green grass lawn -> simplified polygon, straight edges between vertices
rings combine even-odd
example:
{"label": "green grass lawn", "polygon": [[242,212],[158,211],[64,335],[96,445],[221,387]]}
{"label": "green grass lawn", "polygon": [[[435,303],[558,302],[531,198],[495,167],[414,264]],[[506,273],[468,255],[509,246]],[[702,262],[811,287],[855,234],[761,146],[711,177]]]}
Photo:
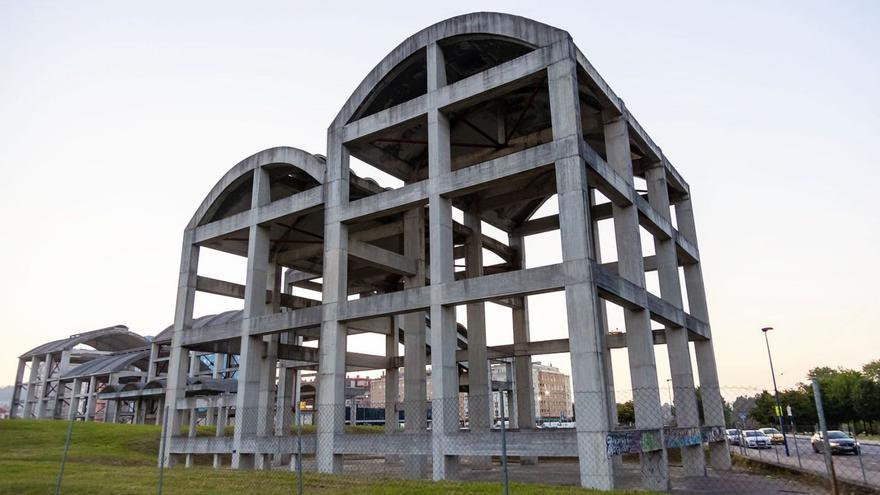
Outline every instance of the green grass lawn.
{"label": "green grass lawn", "polygon": [[[74,426],[72,441],[64,474],[61,494],[88,494],[127,495],[156,493],[158,477],[157,459],[160,428],[149,425],[124,425],[76,422]],[[0,420],[0,494],[45,494],[53,492],[59,468],[68,423],[63,421]],[[270,495],[295,493],[296,479],[293,473],[284,470],[262,471],[239,471],[198,466],[188,469],[177,467],[165,471],[164,494],[249,494]],[[383,479],[381,475],[360,477],[323,475],[308,472],[304,478],[305,493],[331,495],[352,493],[365,494],[501,494],[501,483],[474,483],[411,481]],[[589,494],[598,492],[571,487],[513,484],[511,493],[536,495],[565,494]]]}

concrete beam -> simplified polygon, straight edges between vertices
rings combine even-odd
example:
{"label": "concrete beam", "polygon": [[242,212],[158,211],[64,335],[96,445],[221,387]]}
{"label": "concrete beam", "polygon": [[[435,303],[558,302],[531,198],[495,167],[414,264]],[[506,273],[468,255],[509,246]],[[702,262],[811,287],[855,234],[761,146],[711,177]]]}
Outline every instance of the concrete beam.
{"label": "concrete beam", "polygon": [[195,228],[194,237],[194,242],[198,244],[230,234],[234,232],[246,229],[251,226],[270,222],[291,214],[304,213],[323,206],[324,199],[323,194],[323,187],[319,186],[307,190],[253,209],[248,210]]}
{"label": "concrete beam", "polygon": [[[220,280],[202,276],[197,276],[196,289],[198,291],[239,299],[244,299],[245,293],[245,286],[241,284]],[[281,293],[280,296],[280,304],[285,307],[297,309],[319,305],[320,301],[299,296]],[[272,290],[266,290],[266,300],[267,304],[272,302]]]}
{"label": "concrete beam", "polygon": [[410,276],[414,275],[417,269],[415,260],[385,249],[365,242],[353,240],[349,240],[349,255],[362,261],[368,264],[399,275]]}

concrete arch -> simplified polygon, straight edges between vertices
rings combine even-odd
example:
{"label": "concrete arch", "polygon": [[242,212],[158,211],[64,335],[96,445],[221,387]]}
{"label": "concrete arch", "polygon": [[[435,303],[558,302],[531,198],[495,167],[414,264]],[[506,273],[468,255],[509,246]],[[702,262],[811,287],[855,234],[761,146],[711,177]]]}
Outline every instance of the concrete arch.
{"label": "concrete arch", "polygon": [[325,164],[322,158],[297,148],[282,146],[267,149],[254,154],[241,161],[230,169],[213,187],[199,206],[186,228],[193,229],[199,225],[214,204],[223,200],[230,186],[248,173],[265,166],[279,164],[292,166],[301,170],[322,185],[325,180]]}
{"label": "concrete arch", "polygon": [[508,14],[489,12],[478,12],[453,17],[437,23],[422,30],[403,41],[374,67],[357,87],[338,113],[330,127],[336,128],[344,126],[365,100],[382,80],[402,62],[419,50],[434,42],[455,36],[470,34],[489,34],[513,39],[538,47],[554,43],[571,36],[565,31],[527,18]]}

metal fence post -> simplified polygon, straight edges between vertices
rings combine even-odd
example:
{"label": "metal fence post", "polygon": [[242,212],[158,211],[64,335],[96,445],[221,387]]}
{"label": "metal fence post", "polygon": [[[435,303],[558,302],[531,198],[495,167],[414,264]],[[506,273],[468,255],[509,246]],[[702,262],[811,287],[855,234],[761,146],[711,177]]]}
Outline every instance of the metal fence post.
{"label": "metal fence post", "polygon": [[302,413],[300,407],[301,404],[297,404],[296,412],[297,420],[297,465],[296,463],[298,486],[298,495],[303,495],[304,491],[303,472],[302,442]]}
{"label": "metal fence post", "polygon": [[166,436],[168,417],[170,413],[170,406],[166,406],[164,411],[163,418],[160,441],[160,457],[158,489],[158,495],[162,495],[163,491],[164,477],[164,469],[166,462],[165,454],[166,450]]}
{"label": "metal fence post", "polygon": [[838,495],[836,476],[830,446],[824,412],[819,383],[817,378],[812,377],[812,385],[820,430],[822,435],[823,443],[823,453],[825,458],[826,464],[830,478],[832,495]]}
{"label": "metal fence post", "polygon": [[506,433],[504,392],[503,388],[499,393],[500,401],[501,431],[502,447],[501,458],[503,478],[503,495],[509,495],[509,477],[508,473],[507,450]]}
{"label": "metal fence post", "polygon": [[794,441],[795,449],[799,468],[803,468],[801,459],[799,454],[799,450],[796,425],[793,416],[790,416],[791,420],[792,433],[792,437]]}
{"label": "metal fence post", "polygon": [[56,483],[55,491],[55,495],[59,495],[66,461],[68,455],[70,443],[72,435],[72,430],[75,419],[74,415],[69,421],[65,443],[64,449],[61,461],[60,468],[57,478]]}
{"label": "metal fence post", "polygon": [[867,479],[862,457],[861,447],[858,443],[857,437],[855,431],[856,429],[854,424],[853,427],[853,439],[857,446],[857,454],[862,474],[863,480],[867,485]]}

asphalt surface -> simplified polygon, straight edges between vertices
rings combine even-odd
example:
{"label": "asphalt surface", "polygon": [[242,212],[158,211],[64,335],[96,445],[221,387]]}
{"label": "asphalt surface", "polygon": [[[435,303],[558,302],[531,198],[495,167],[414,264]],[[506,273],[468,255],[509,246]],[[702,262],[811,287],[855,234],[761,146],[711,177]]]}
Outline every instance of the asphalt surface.
{"label": "asphalt surface", "polygon": [[[786,458],[784,445],[775,445],[770,449],[750,449],[732,446],[732,451],[736,454],[765,462],[790,466],[827,477],[827,470],[824,455],[820,452],[816,454],[813,450],[808,436],[797,436],[796,443],[789,434],[788,438],[790,455]],[[880,488],[880,444],[861,442],[861,457],[850,454],[840,454],[832,456],[836,474],[839,479]]]}

